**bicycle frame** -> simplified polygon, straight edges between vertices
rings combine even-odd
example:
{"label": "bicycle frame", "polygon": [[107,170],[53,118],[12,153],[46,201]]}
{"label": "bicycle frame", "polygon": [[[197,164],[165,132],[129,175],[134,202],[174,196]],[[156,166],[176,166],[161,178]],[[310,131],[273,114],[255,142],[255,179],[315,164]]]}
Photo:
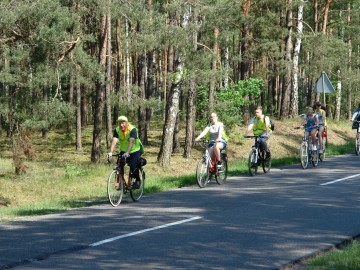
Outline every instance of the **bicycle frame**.
{"label": "bicycle frame", "polygon": [[[138,164],[139,174],[139,179],[136,180],[133,175],[130,169],[128,176],[125,180],[125,174],[124,169],[125,165],[129,165],[127,160],[120,154],[116,154],[117,160],[115,166],[109,176],[108,179],[107,189],[109,201],[113,206],[118,206],[121,202],[123,195],[129,191],[131,197],[133,201],[138,201],[142,196],[144,191],[145,173],[140,163]],[[140,186],[138,181],[138,180],[140,181]]]}
{"label": "bicycle frame", "polygon": [[206,160],[206,161],[209,165],[209,171],[214,174],[216,173],[216,164],[218,160],[216,157],[216,155],[214,159],[210,156],[209,149],[207,146],[209,142],[210,143],[214,141],[208,141],[210,142],[204,141],[205,144],[206,142],[206,147],[205,152],[203,156]]}
{"label": "bicycle frame", "polygon": [[271,153],[269,157],[264,157],[266,156],[264,147],[262,146],[260,141],[259,140],[259,136],[245,136],[245,138],[254,138],[254,144],[251,149],[249,156],[248,163],[249,172],[251,176],[253,176],[257,173],[257,169],[259,165],[263,165],[262,166],[264,173],[268,173],[270,171],[271,165]]}
{"label": "bicycle frame", "polygon": [[127,182],[124,176],[124,169],[125,165],[129,165],[128,159],[123,157],[123,156],[118,155],[118,159],[117,160],[115,169],[118,171],[119,179],[121,174],[124,183],[125,191],[130,190],[131,188],[132,173],[130,169],[128,176],[127,180]]}
{"label": "bicycle frame", "polygon": [[198,162],[196,169],[196,176],[199,187],[203,188],[209,183],[212,175],[214,175],[217,183],[220,185],[225,183],[228,169],[227,164],[227,158],[225,150],[221,150],[221,156],[222,164],[220,168],[217,165],[218,158],[211,158],[208,145],[211,141],[202,140],[202,147],[206,149],[202,157]]}

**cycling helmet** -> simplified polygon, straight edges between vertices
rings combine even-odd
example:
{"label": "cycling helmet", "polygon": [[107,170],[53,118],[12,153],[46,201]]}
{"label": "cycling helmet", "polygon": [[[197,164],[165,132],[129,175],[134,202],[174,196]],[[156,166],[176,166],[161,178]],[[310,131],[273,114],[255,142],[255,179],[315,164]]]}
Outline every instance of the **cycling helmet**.
{"label": "cycling helmet", "polygon": [[119,116],[118,118],[118,122],[128,122],[128,120],[126,116]]}

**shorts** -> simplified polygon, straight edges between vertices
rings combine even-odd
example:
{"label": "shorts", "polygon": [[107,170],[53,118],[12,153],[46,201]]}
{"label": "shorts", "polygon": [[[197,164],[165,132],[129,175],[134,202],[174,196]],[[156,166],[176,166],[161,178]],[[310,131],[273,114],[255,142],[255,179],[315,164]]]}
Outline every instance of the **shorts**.
{"label": "shorts", "polygon": [[[227,142],[224,140],[222,138],[220,142],[222,143],[223,147],[222,149],[224,150],[227,146]],[[208,144],[208,148],[213,147],[215,143],[213,142],[212,142]]]}

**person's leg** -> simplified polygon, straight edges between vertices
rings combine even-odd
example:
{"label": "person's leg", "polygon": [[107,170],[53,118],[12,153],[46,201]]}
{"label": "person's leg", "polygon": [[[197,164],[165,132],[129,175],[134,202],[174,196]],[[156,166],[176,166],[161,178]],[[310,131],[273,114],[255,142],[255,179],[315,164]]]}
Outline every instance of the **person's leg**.
{"label": "person's leg", "polygon": [[319,128],[318,136],[319,138],[320,149],[320,153],[322,153],[323,149],[323,143],[322,134],[324,130],[324,126],[320,125]]}
{"label": "person's leg", "polygon": [[313,129],[310,133],[311,138],[313,147],[313,150],[317,149],[316,148],[316,137],[315,139],[316,133],[316,129]]}
{"label": "person's leg", "polygon": [[267,141],[270,137],[272,135],[268,134],[267,137],[260,137],[264,135],[264,133],[262,134],[260,134],[259,139],[260,146],[262,146],[264,150],[268,153],[269,152],[269,148],[268,147]]}
{"label": "person's leg", "polygon": [[221,151],[223,148],[224,147],[222,142],[217,142],[215,146],[215,151],[216,159],[220,161],[221,157],[220,155]]}
{"label": "person's leg", "polygon": [[[134,178],[135,178],[137,182],[140,180],[138,165],[138,162],[140,157],[142,153],[141,151],[137,151],[139,152],[132,153],[129,158],[129,163],[130,169]],[[140,185],[140,182],[139,183]]]}

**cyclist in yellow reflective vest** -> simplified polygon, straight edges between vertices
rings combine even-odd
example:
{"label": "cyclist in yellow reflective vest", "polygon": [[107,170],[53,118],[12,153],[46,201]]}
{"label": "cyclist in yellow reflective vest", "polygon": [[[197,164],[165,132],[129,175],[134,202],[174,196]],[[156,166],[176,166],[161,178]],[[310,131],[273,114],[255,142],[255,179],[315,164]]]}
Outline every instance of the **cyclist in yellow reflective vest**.
{"label": "cyclist in yellow reflective vest", "polygon": [[319,152],[320,154],[323,153],[323,149],[322,134],[324,130],[327,131],[327,124],[326,117],[326,113],[322,108],[321,110],[322,104],[319,100],[315,105],[315,114],[319,115],[318,116],[319,128],[318,135],[320,148]]}
{"label": "cyclist in yellow reflective vest", "polygon": [[109,153],[108,152],[108,157],[111,157],[117,143],[120,142],[120,153],[123,157],[128,158],[129,163],[131,172],[133,176],[136,180],[136,188],[140,188],[140,180],[139,175],[138,164],[140,156],[144,153],[144,149],[142,143],[138,137],[138,133],[137,128],[130,124],[126,116],[118,116],[118,125],[115,129],[113,134],[113,138]]}
{"label": "cyclist in yellow reflective vest", "polygon": [[270,152],[268,148],[267,141],[270,138],[272,131],[270,128],[270,120],[268,116],[263,115],[263,110],[261,106],[257,106],[256,110],[255,111],[255,117],[252,118],[248,127],[247,127],[245,135],[249,132],[253,131],[254,136],[258,136],[259,137],[258,141],[263,147],[266,152],[266,158],[270,157]]}

